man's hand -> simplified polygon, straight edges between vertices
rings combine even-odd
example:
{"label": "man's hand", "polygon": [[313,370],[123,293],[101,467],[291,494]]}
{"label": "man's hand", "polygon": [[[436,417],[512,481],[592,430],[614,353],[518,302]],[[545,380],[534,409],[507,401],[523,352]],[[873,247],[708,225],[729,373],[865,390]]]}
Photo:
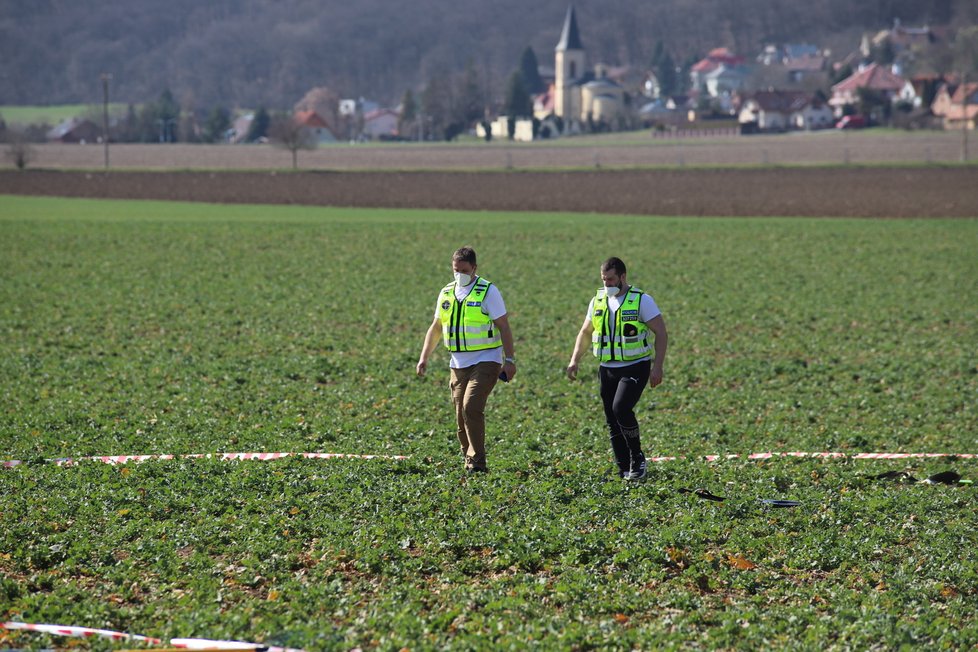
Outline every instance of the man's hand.
{"label": "man's hand", "polygon": [[653,366],[650,372],[649,385],[653,388],[661,384],[664,376],[662,368],[654,365]]}
{"label": "man's hand", "polygon": [[578,369],[578,363],[572,361],[566,368],[566,374],[569,380],[576,380]]}
{"label": "man's hand", "polygon": [[418,361],[416,368],[416,372],[419,377],[424,377],[426,372],[427,366],[427,361],[423,359]]}
{"label": "man's hand", "polygon": [[506,375],[507,381],[511,381],[516,374],[516,365],[511,362],[507,362],[503,364],[501,372]]}

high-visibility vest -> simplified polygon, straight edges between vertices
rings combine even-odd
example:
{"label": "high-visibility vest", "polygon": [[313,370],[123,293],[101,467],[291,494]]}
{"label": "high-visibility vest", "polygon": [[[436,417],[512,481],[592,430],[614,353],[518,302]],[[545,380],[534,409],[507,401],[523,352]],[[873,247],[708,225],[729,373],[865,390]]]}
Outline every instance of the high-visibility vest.
{"label": "high-visibility vest", "polygon": [[631,286],[611,321],[608,306],[608,300],[604,288],[599,289],[595,298],[591,318],[593,327],[592,342],[592,352],[601,362],[638,360],[650,356],[652,349],[648,340],[648,327],[640,318],[640,305],[643,291]]}
{"label": "high-visibility vest", "polygon": [[443,342],[450,351],[457,352],[476,351],[502,347],[501,337],[493,322],[484,311],[483,306],[491,282],[477,276],[474,285],[466,297],[457,301],[455,294],[456,283],[452,282],[442,290],[439,302],[439,314],[442,325]]}

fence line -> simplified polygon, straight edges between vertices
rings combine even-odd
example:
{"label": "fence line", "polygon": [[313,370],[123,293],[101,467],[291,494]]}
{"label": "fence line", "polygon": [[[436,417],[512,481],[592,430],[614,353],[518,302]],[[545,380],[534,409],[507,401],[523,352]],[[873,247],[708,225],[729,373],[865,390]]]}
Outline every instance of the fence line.
{"label": "fence line", "polygon": [[677,139],[698,138],[721,137],[739,136],[741,133],[739,127],[723,127],[721,128],[683,129],[672,130],[668,129],[662,131],[656,130],[652,130],[652,137],[658,139]]}

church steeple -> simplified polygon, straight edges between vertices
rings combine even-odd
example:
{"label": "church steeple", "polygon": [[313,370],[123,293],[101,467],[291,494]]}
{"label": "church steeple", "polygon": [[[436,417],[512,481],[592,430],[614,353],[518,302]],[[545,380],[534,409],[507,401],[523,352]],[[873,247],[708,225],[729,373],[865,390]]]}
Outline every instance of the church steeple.
{"label": "church steeple", "polygon": [[580,39],[574,7],[571,4],[568,8],[563,27],[561,38],[556,48],[557,51],[580,50],[584,49]]}
{"label": "church steeple", "polygon": [[580,37],[574,7],[569,5],[565,18],[560,40],[555,49],[555,82],[554,113],[569,123],[577,121],[581,112],[579,87],[576,86],[585,74],[586,55]]}

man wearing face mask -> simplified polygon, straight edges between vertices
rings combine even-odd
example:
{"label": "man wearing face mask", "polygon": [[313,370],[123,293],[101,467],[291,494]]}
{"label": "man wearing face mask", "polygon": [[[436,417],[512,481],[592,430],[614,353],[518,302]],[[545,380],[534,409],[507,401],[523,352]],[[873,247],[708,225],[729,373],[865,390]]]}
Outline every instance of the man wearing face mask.
{"label": "man wearing face mask", "polygon": [[443,288],[438,297],[434,318],[427,332],[416,370],[419,376],[425,375],[429,358],[437,346],[439,335],[450,352],[450,387],[456,412],[457,434],[468,473],[487,472],[484,411],[488,398],[498,379],[511,380],[516,374],[513,339],[504,302],[498,288],[487,280],[476,275],[476,253],[471,247],[462,247],[453,253],[452,264],[455,280]]}
{"label": "man wearing face mask", "polygon": [[[641,290],[627,284],[625,264],[619,258],[611,257],[601,265],[602,286],[589,304],[587,315],[576,339],[575,345],[566,373],[571,380],[576,379],[579,362],[590,339],[593,353],[600,361],[599,371],[600,391],[612,446],[620,477],[629,480],[643,480],[646,476],[646,459],[642,451],[638,421],[633,411],[646,385],[654,388],[662,382],[664,361],[667,347],[667,333],[663,317],[653,298]],[[654,337],[654,344],[649,341],[650,331]]]}

